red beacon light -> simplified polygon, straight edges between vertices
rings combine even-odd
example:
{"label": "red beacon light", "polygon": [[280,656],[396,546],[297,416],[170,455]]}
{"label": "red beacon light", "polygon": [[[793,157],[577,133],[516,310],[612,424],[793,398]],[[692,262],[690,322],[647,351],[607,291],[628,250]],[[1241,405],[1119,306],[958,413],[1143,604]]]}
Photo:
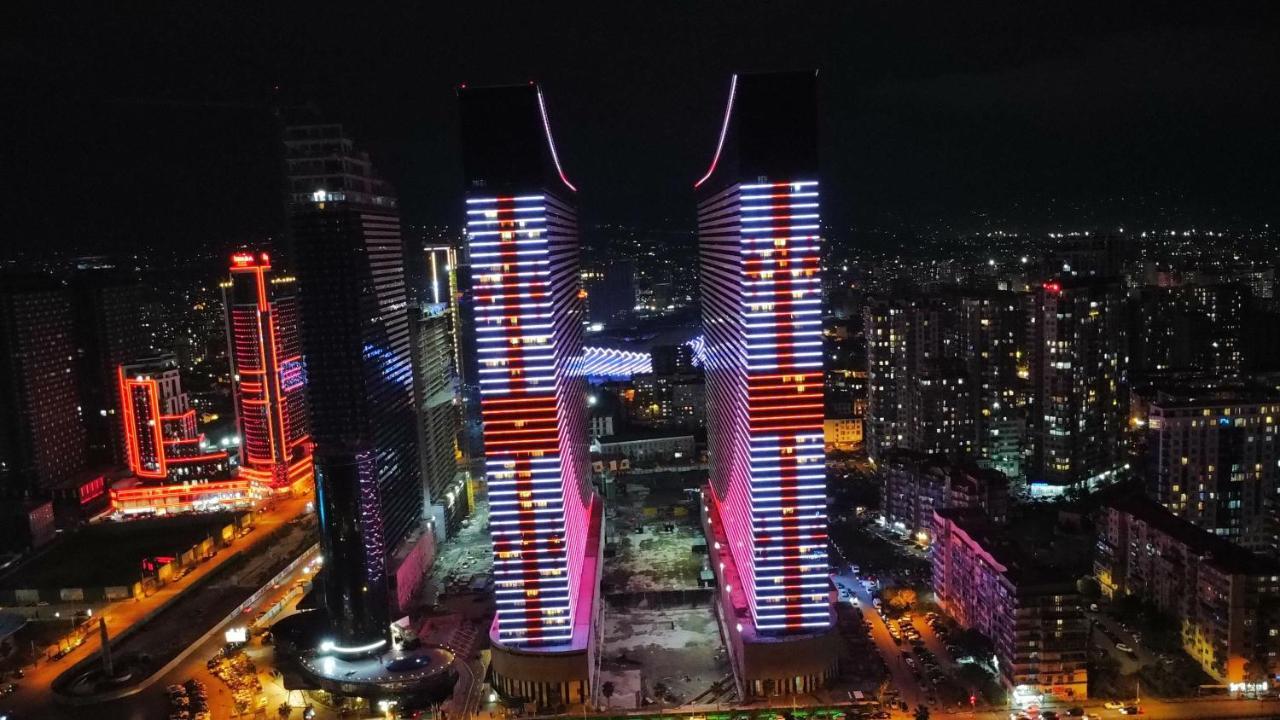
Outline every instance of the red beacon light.
{"label": "red beacon light", "polygon": [[1061,287],[1060,283],[1056,282],[1046,282],[1043,286],[1045,290],[1049,293],[1053,294],[1057,294],[1061,292]]}

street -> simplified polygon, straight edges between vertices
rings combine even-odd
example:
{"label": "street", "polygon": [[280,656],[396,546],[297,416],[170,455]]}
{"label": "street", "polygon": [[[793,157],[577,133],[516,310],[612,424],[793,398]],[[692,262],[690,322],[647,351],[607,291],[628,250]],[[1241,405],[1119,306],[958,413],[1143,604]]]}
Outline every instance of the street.
{"label": "street", "polygon": [[[232,558],[243,552],[255,548],[277,528],[303,513],[310,498],[300,497],[280,501],[271,511],[259,515],[253,532],[218,553],[209,561],[199,565],[187,576],[163,586],[150,596],[122,601],[109,605],[98,613],[106,619],[109,636],[114,640],[119,634],[179,596],[194,584],[217,570]],[[55,679],[78,662],[97,653],[100,647],[99,634],[94,632],[87,637],[84,643],[59,660],[42,660],[35,666],[26,668],[26,677],[17,683],[18,691],[3,701],[2,709],[18,718],[84,718],[85,708],[62,708],[56,705],[50,687]],[[132,720],[147,720],[158,716],[152,711],[118,716]],[[97,718],[99,708],[93,708]]]}

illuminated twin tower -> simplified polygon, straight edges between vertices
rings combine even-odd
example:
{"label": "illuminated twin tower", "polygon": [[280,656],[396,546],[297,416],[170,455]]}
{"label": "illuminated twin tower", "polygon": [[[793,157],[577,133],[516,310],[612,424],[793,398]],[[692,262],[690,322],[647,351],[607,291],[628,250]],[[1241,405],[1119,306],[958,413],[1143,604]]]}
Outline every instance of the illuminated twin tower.
{"label": "illuminated twin tower", "polygon": [[[712,166],[697,183],[705,332],[711,482],[703,492],[703,521],[719,585],[718,615],[743,697],[813,690],[836,669],[827,578],[822,389],[821,304],[815,93],[813,73],[734,76]],[[602,499],[591,489],[585,428],[582,359],[583,298],[573,185],[559,163],[543,96],[533,85],[459,89],[466,179],[467,254],[474,311],[474,335],[490,505],[497,612],[492,629],[494,688],[511,697],[547,704],[591,702],[598,663],[598,603],[602,545]]]}

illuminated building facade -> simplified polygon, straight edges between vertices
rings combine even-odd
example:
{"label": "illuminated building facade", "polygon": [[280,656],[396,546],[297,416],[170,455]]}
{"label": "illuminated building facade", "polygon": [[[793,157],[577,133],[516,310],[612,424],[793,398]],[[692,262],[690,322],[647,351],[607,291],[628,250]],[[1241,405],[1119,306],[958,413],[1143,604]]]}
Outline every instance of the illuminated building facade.
{"label": "illuminated building facade", "polygon": [[975,401],[973,454],[979,463],[999,471],[1012,478],[1022,478],[1026,450],[1026,415],[1030,392],[1030,361],[1026,338],[1028,300],[1025,296],[1008,291],[970,292],[960,300],[958,309],[960,334],[959,350],[967,368]]}
{"label": "illuminated building facade", "polygon": [[222,283],[230,365],[241,446],[239,476],[274,492],[307,491],[313,475],[306,397],[306,372],[303,360],[294,278],[274,275],[268,253],[237,252],[232,256],[229,281]]}
{"label": "illuminated building facade", "polygon": [[576,190],[560,168],[540,89],[530,86],[460,89],[464,158],[468,184],[465,211],[486,474],[488,478],[497,612],[491,632],[495,688],[506,695],[546,705],[589,702],[595,672],[602,504],[591,488],[586,433],[586,407],[581,366],[584,299],[580,277],[576,213],[569,199]]}
{"label": "illuminated building facade", "polygon": [[911,381],[908,396],[908,447],[919,452],[942,455],[954,460],[971,456],[973,450],[974,432],[974,386],[962,362],[956,358],[926,363]]}
{"label": "illuminated building facade", "polygon": [[1274,675],[1280,667],[1280,617],[1273,611],[1280,597],[1280,565],[1271,557],[1252,553],[1176,516],[1146,497],[1136,495],[1112,499],[1100,511],[1094,569],[1104,595],[1114,601],[1130,595],[1154,605],[1179,628],[1183,649],[1219,682],[1240,683]]}
{"label": "illuminated building facade", "polygon": [[723,620],[739,689],[746,696],[809,692],[825,683],[836,668],[828,580],[824,434],[821,263],[816,138],[816,75],[809,73],[734,76],[720,138],[710,170],[697,183],[703,308],[710,484],[703,492],[704,522],[720,586]]}
{"label": "illuminated building facade", "polygon": [[926,533],[925,542],[932,530],[933,511],[937,509],[974,507],[980,508],[994,521],[1002,521],[1007,517],[1009,502],[1009,481],[1001,472],[977,467],[969,463],[954,463],[938,455],[928,455],[910,450],[896,449],[885,453],[880,463],[882,510],[885,524],[920,541],[920,531]]}
{"label": "illuminated building facade", "polygon": [[1258,552],[1275,553],[1280,522],[1275,501],[1280,478],[1280,395],[1257,388],[1181,389],[1158,392],[1148,405],[1144,428],[1134,428],[1145,436],[1145,467],[1151,497],[1172,513],[1213,534]]}
{"label": "illuminated building facade", "polygon": [[1036,292],[1034,367],[1036,390],[1030,418],[1038,435],[1031,478],[1032,493],[1054,495],[1073,485],[1092,487],[1115,479],[1125,468],[1123,445],[1128,415],[1128,358],[1127,341],[1128,309],[1124,290],[1115,280],[1067,278],[1045,282]]}
{"label": "illuminated building facade", "polygon": [[1001,682],[1016,698],[1024,694],[1050,696],[1069,702],[1083,700],[1088,696],[1088,663],[1090,622],[1084,615],[1074,576],[1060,569],[1040,565],[979,508],[939,508],[934,511],[930,554],[933,586],[940,606],[963,628],[977,630],[992,641]]}
{"label": "illuminated building facade", "polygon": [[423,496],[414,390],[409,295],[406,287],[399,210],[390,189],[338,125],[306,125],[285,129],[292,196],[290,224],[292,231],[313,446],[317,503],[325,565],[321,580],[331,633],[321,651],[355,655],[379,651],[390,641],[390,584],[396,575],[389,558],[415,556],[399,547],[423,537]]}
{"label": "illuminated building facade", "polygon": [[229,480],[229,459],[226,451],[212,446],[198,429],[196,411],[190,405],[188,394],[182,391],[177,358],[171,354],[136,361],[119,366],[117,378],[128,466],[137,482],[129,487],[145,486],[153,490],[145,495],[157,502],[153,505],[141,502],[131,503],[127,508],[113,500],[117,510],[131,512],[158,511],[170,504],[165,497],[191,491],[186,486]]}

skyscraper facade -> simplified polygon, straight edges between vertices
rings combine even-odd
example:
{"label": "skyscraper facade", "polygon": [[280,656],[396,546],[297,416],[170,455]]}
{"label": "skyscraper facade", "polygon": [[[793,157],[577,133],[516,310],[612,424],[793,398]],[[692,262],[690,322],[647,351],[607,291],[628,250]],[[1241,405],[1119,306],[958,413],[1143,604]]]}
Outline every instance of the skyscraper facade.
{"label": "skyscraper facade", "polygon": [[386,643],[389,630],[388,559],[422,522],[423,504],[413,390],[408,296],[406,290],[400,219],[395,198],[338,125],[286,128],[293,199],[291,219],[310,413],[322,548],[326,559],[323,581],[325,604],[334,635],[330,651],[353,654],[375,651]]}
{"label": "skyscraper facade", "polygon": [[222,284],[230,366],[240,439],[240,475],[273,492],[305,491],[313,476],[306,398],[306,371],[302,355],[300,324],[294,277],[273,274],[270,256],[266,253],[237,252],[231,257],[230,279]]}
{"label": "skyscraper facade", "polygon": [[1036,404],[1030,415],[1037,432],[1035,466],[1031,475],[1033,492],[1055,493],[1069,486],[1092,486],[1116,477],[1125,464],[1123,446],[1128,414],[1128,392],[1127,305],[1124,290],[1114,280],[1067,278],[1045,282],[1036,294],[1035,333]]}
{"label": "skyscraper facade", "polygon": [[75,367],[72,306],[65,288],[51,278],[36,274],[0,273],[0,450],[0,492],[14,499],[40,492],[84,469],[86,458],[86,436],[80,413]]}
{"label": "skyscraper facade", "polygon": [[[819,198],[816,145],[816,77],[810,73],[734,76],[720,138],[710,169],[697,183],[704,330],[706,339],[707,426],[711,469],[709,488],[704,489],[704,523],[710,543],[720,551],[715,561],[738,684],[745,696],[808,691],[826,681],[835,664],[829,649],[831,610],[826,592],[828,580],[823,405],[823,368]],[[780,657],[770,658],[766,646],[793,656],[798,646],[780,639],[813,642],[812,652],[783,672]]]}
{"label": "skyscraper facade", "polygon": [[1013,292],[994,291],[986,293],[970,293],[961,298],[959,307],[961,336],[959,351],[968,370],[975,402],[973,454],[978,462],[1014,478],[1022,477],[1026,448],[1026,414],[1030,391],[1030,361],[1026,339],[1027,313],[1025,296]]}
{"label": "skyscraper facade", "polygon": [[593,684],[602,515],[601,502],[590,487],[586,432],[586,406],[581,369],[584,293],[581,286],[576,212],[570,199],[576,191],[560,167],[540,89],[530,86],[460,89],[465,169],[468,184],[465,211],[486,474],[488,478],[497,612],[493,628],[495,686],[502,692],[546,704],[587,701]]}
{"label": "skyscraper facade", "polygon": [[1280,454],[1280,396],[1271,391],[1224,388],[1160,392],[1151,400],[1144,430],[1146,451],[1145,466],[1149,495],[1167,510],[1213,534],[1257,552],[1274,555],[1279,549],[1277,539],[1280,515],[1276,500],[1280,470],[1277,465]]}
{"label": "skyscraper facade", "polygon": [[460,469],[459,440],[461,411],[454,353],[453,316],[450,305],[444,302],[422,302],[413,316],[418,410],[423,467],[422,473],[427,511],[436,527],[438,537],[455,532],[470,509],[470,500],[465,480],[467,476]]}

